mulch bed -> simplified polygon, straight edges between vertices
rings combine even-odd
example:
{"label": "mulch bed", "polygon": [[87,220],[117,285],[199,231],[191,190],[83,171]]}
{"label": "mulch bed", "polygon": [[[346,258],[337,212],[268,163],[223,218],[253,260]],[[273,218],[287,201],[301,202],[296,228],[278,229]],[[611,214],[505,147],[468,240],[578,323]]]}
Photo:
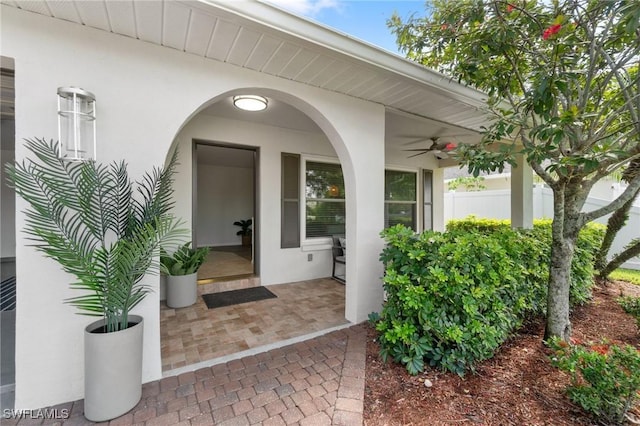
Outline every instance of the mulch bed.
{"label": "mulch bed", "polygon": [[[416,376],[409,376],[403,366],[381,362],[375,329],[368,327],[364,412],[365,425],[449,425],[462,424],[493,425],[590,425],[595,423],[580,407],[573,404],[562,391],[569,382],[569,376],[550,365],[548,351],[542,343],[544,324],[541,320],[534,320],[524,326],[517,335],[504,344],[495,357],[480,364],[476,374],[468,374],[463,378],[431,368]],[[634,318],[624,312],[615,300],[622,294],[640,297],[640,287],[624,282],[614,282],[595,288],[592,302],[576,309],[572,315],[573,337],[585,342],[599,342],[603,339],[620,344],[631,344],[640,349],[640,334]],[[636,406],[631,414],[640,419],[640,407]],[[430,388],[425,386],[426,378],[433,384]]]}

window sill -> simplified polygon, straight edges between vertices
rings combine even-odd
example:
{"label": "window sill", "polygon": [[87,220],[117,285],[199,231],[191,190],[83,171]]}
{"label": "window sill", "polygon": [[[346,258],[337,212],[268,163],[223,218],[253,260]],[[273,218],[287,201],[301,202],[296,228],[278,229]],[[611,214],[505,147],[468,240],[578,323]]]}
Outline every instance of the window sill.
{"label": "window sill", "polygon": [[306,240],[301,243],[301,251],[305,252],[314,251],[328,250],[332,249],[333,243],[331,237],[324,237],[322,238],[315,238]]}

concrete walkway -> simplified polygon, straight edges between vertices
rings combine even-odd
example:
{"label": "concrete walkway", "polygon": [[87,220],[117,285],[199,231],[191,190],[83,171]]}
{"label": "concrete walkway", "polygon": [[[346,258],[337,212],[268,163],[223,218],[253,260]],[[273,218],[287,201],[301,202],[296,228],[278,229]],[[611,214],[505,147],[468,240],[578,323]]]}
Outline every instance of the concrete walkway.
{"label": "concrete walkway", "polygon": [[[110,421],[109,425],[142,425],[146,426],[179,425],[218,425],[223,426],[260,424],[265,425],[341,425],[354,426],[363,424],[363,410],[366,344],[366,331],[363,325],[356,325],[305,341],[174,376],[143,385],[143,394],[140,403],[126,415]],[[53,424],[66,426],[92,424],[83,417],[83,400],[52,407],[59,413],[68,413],[68,419],[32,419],[34,413],[19,420],[2,418],[2,425],[21,425]]]}

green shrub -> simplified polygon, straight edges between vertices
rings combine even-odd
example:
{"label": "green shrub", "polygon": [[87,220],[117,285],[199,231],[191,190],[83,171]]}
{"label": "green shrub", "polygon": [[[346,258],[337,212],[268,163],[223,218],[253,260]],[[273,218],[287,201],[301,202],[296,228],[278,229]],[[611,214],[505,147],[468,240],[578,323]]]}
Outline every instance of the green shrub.
{"label": "green shrub", "polygon": [[605,344],[582,346],[571,346],[557,338],[548,342],[550,348],[554,351],[551,357],[552,364],[562,370],[570,373],[572,381],[570,386],[566,390],[570,399],[592,415],[600,422],[607,424],[623,424],[627,412],[638,398],[638,391],[640,391],[640,352],[632,346],[628,345],[621,347]]}
{"label": "green shrub", "polygon": [[450,232],[453,231],[468,231],[489,232],[493,232],[501,229],[503,230],[507,230],[511,229],[510,220],[490,219],[479,219],[472,215],[471,215],[464,219],[456,219],[448,221],[445,229]]}
{"label": "green shrub", "polygon": [[[599,248],[606,229],[604,225],[596,223],[588,223],[581,231],[577,242],[571,270],[571,305],[583,304],[591,298],[591,289],[593,285],[593,278],[594,272],[593,265],[594,255]],[[485,233],[511,229],[510,220],[480,219],[470,216],[464,219],[452,220],[447,223],[447,231],[476,231]],[[551,250],[551,233],[552,219],[535,219],[533,229],[527,230],[518,230],[538,239],[546,245],[544,264],[549,265]]]}
{"label": "green shrub", "polygon": [[[424,359],[428,360],[430,364],[462,375],[478,361],[491,357],[495,351],[521,323],[526,312],[541,310],[544,293],[543,283],[548,273],[540,260],[544,255],[544,246],[529,236],[508,230],[485,235],[478,232],[452,232],[446,233],[426,232],[417,236],[408,228],[394,227],[383,232],[388,244],[381,257],[387,267],[384,282],[387,298],[377,329],[381,334],[382,358],[390,357],[406,365],[409,372],[415,374],[424,369]],[[528,253],[525,247],[533,248]]]}
{"label": "green shrub", "polygon": [[[546,232],[542,227],[529,231],[514,231],[499,221],[484,222],[475,228],[472,223],[464,223],[448,232],[442,233],[429,231],[419,235],[407,228],[398,225],[382,232],[387,244],[380,257],[386,268],[384,282],[387,299],[376,327],[380,334],[381,354],[384,359],[391,358],[404,364],[412,375],[424,370],[425,360],[431,365],[462,375],[473,368],[475,363],[493,356],[496,350],[520,325],[526,316],[545,313],[550,249],[550,237],[540,236]],[[577,251],[576,256],[587,256],[587,260],[579,259],[571,295],[574,304],[589,298],[592,281],[586,274],[593,253],[598,246],[585,237],[584,251]]]}

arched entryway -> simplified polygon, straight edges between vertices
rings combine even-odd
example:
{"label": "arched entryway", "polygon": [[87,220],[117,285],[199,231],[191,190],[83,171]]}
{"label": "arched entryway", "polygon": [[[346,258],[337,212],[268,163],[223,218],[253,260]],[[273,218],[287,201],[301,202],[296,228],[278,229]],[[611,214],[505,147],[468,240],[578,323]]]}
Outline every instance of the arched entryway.
{"label": "arched entryway", "polygon": [[[268,103],[267,109],[261,113],[238,110],[233,104],[233,95],[241,91],[219,96],[188,120],[176,138],[181,163],[176,178],[178,214],[191,219],[190,225],[197,246],[211,245],[214,251],[224,250],[225,244],[235,250],[239,244],[232,218],[252,221],[251,257],[254,261],[253,273],[227,280],[203,279],[199,288],[200,295],[263,286],[277,297],[261,301],[209,309],[200,296],[195,306],[170,310],[161,301],[161,340],[163,372],[167,372],[258,347],[275,344],[348,324],[345,315],[346,287],[332,278],[332,233],[345,234],[347,193],[343,177],[339,185],[327,181],[327,200],[317,194],[311,199],[309,190],[311,173],[325,168],[342,175],[341,161],[329,138],[317,123],[298,108],[282,99],[285,95],[271,91],[260,91]],[[316,214],[320,203],[330,204],[335,215],[319,221]],[[224,218],[203,225],[203,210]],[[254,192],[248,199],[237,196],[237,191]],[[220,191],[225,187],[235,186],[236,191]],[[253,159],[247,163],[244,154],[250,155]]]}

